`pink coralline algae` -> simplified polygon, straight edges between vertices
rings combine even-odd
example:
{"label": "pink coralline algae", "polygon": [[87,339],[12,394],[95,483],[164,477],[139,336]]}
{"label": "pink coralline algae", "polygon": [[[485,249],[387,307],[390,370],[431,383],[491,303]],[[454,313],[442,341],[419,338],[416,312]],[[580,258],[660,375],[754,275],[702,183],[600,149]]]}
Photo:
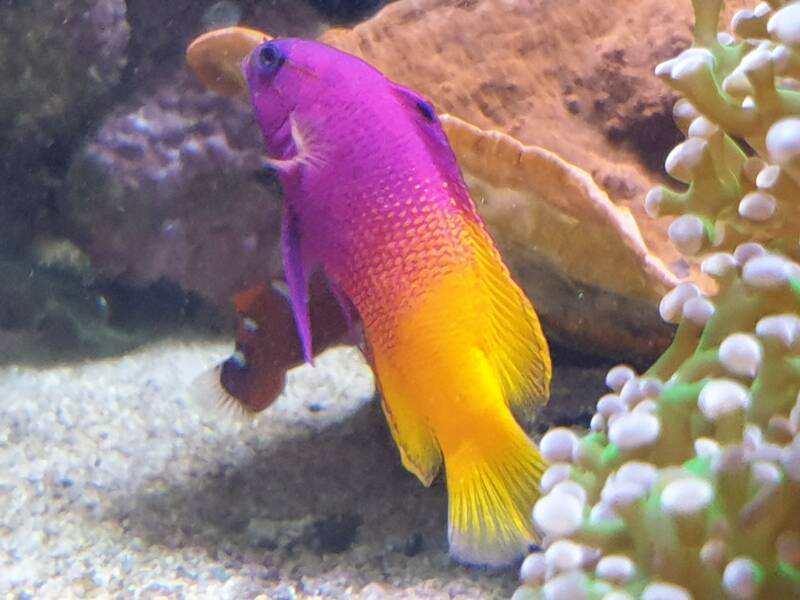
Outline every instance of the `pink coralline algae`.
{"label": "pink coralline algae", "polygon": [[280,272],[278,248],[280,205],[277,189],[263,170],[258,135],[247,107],[205,91],[182,72],[167,83],[163,83],[110,116],[70,168],[66,207],[74,234],[100,274],[141,286],[164,278],[219,302],[226,302],[233,293]]}
{"label": "pink coralline algae", "polygon": [[[139,286],[165,279],[224,305],[234,293],[281,273],[278,248],[280,203],[278,188],[263,170],[261,160],[262,145],[250,111],[244,106],[206,91],[183,70],[182,57],[185,41],[198,33],[217,4],[177,1],[155,6],[143,0],[129,0],[128,13],[132,29],[130,85],[136,90],[110,113],[71,160],[62,207],[68,236],[85,251],[98,275]],[[322,27],[320,16],[306,3],[293,0],[275,0],[269,3],[248,1],[235,4],[241,15],[254,21],[269,23],[275,34],[314,37]]]}

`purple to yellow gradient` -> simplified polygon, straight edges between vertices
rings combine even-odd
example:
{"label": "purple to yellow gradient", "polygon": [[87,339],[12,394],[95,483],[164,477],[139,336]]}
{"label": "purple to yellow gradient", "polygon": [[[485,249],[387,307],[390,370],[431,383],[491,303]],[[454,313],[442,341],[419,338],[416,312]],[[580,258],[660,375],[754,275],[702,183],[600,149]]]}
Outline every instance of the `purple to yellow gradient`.
{"label": "purple to yellow gradient", "polygon": [[295,317],[306,358],[313,356],[308,311],[308,281],[313,270],[322,269],[347,310],[353,306],[363,321],[369,355],[382,392],[384,410],[405,467],[428,486],[444,461],[449,495],[449,538],[452,555],[463,562],[502,565],[522,554],[534,537],[529,520],[544,462],[514,417],[526,418],[534,406],[547,397],[550,375],[549,353],[534,309],[510,276],[476,212],[439,122],[431,106],[415,93],[392,82],[362,60],[316,42],[286,39],[270,41],[258,47],[243,63],[257,120],[263,132],[269,164],[276,169],[284,190],[283,259]]}

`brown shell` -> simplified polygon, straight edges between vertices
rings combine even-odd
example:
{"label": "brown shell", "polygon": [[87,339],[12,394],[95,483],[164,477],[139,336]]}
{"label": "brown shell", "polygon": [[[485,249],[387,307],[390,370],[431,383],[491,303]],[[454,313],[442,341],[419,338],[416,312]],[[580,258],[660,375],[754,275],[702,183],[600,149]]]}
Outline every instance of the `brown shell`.
{"label": "brown shell", "polygon": [[186,52],[187,62],[197,78],[213,91],[226,96],[237,96],[247,101],[247,86],[241,66],[242,60],[259,44],[271,38],[267,33],[242,27],[228,27],[207,32],[193,40]]}

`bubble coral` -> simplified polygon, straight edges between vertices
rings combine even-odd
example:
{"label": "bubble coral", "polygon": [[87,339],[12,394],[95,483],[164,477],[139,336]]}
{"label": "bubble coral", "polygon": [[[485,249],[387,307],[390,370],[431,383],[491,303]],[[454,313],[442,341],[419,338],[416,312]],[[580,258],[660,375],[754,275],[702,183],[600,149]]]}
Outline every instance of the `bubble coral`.
{"label": "bubble coral", "polygon": [[533,521],[543,536],[543,551],[532,554],[523,562],[516,598],[684,599],[689,598],[787,598],[800,596],[800,268],[800,214],[795,201],[800,190],[800,1],[771,0],[734,15],[730,34],[716,32],[723,0],[695,0],[695,45],[656,67],[656,75],[685,97],[674,108],[675,121],[686,137],[666,159],[668,174],[687,185],[683,192],[659,187],[646,194],[646,209],[651,216],[676,216],[669,229],[670,240],[683,254],[703,258],[702,271],[716,281],[716,291],[705,295],[694,283],[683,283],[666,294],[659,305],[662,318],[679,326],[670,348],[641,376],[623,364],[609,371],[606,382],[611,391],[599,400],[589,433],[580,438],[555,429],[546,434],[540,446],[552,463],[542,480],[543,496],[533,509]]}

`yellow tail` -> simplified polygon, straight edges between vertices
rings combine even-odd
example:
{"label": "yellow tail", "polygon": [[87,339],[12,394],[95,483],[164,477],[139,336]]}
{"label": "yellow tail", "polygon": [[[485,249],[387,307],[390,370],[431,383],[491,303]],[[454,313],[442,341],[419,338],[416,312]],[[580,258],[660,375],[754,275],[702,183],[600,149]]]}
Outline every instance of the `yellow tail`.
{"label": "yellow tail", "polygon": [[485,234],[476,230],[473,262],[462,269],[455,270],[425,286],[425,293],[402,306],[387,342],[368,327],[375,369],[382,391],[384,409],[404,465],[428,486],[444,461],[449,495],[449,537],[451,554],[459,561],[493,566],[507,564],[523,554],[534,538],[530,513],[539,494],[538,483],[545,463],[514,417],[525,419],[547,395],[551,371],[548,349],[532,306],[510,277]]}
{"label": "yellow tail", "polygon": [[506,565],[524,554],[531,543],[536,540],[532,525],[531,509],[539,496],[539,481],[545,465],[535,446],[516,423],[510,423],[501,431],[484,431],[488,435],[496,436],[492,449],[474,447],[451,453],[445,453],[445,464],[449,501],[449,518],[448,535],[451,556],[462,562],[494,566]]}
{"label": "yellow tail", "polygon": [[462,350],[461,357],[468,356],[460,369],[451,368],[447,360],[429,360],[426,371],[419,362],[415,369],[406,373],[394,360],[386,362],[377,352],[375,358],[381,384],[384,409],[405,467],[418,476],[425,485],[429,485],[444,461],[449,501],[449,519],[448,534],[451,555],[460,562],[493,566],[504,565],[523,555],[528,545],[535,541],[531,517],[532,508],[539,495],[539,481],[545,465],[536,447],[516,421],[500,392],[501,388],[492,374],[491,363],[477,351]]}

